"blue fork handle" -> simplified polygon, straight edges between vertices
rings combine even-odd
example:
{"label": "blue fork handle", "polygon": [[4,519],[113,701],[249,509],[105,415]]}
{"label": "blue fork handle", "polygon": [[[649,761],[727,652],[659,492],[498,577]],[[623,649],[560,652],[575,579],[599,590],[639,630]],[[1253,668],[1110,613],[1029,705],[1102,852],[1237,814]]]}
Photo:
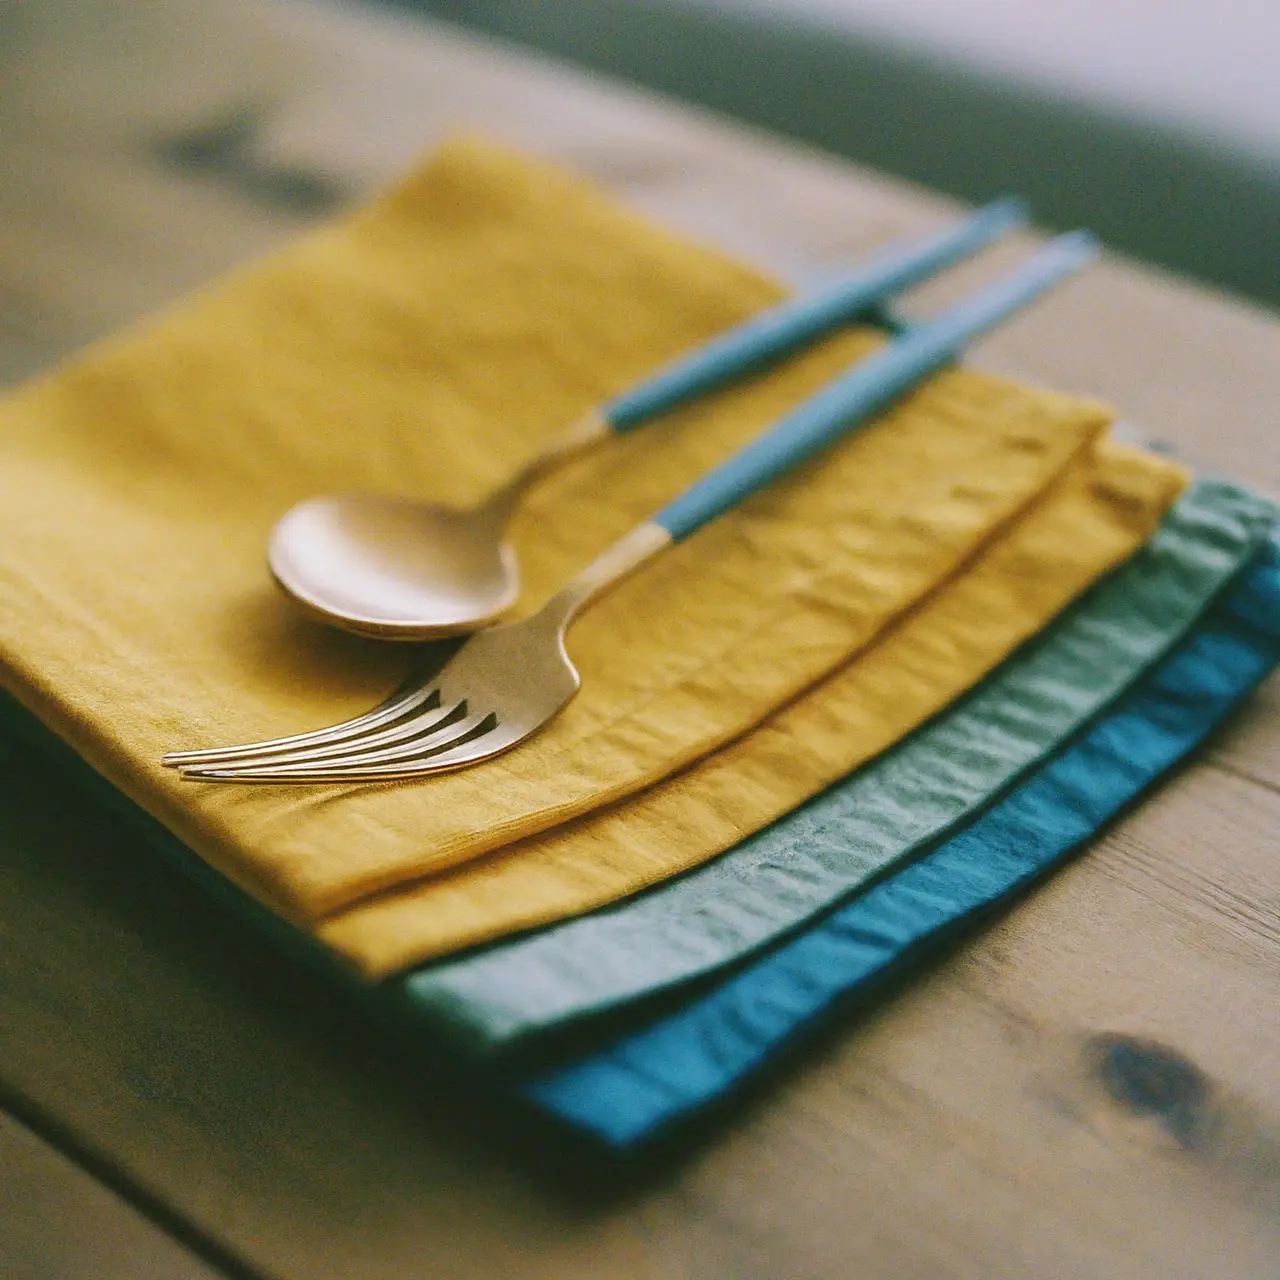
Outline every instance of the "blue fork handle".
{"label": "blue fork handle", "polygon": [[678,542],[874,415],[933,372],[956,358],[968,341],[986,331],[1097,256],[1097,240],[1087,232],[1074,232],[1055,239],[1020,269],[976,293],[939,316],[909,329],[813,396],[775,426],[704,477],[652,519]]}
{"label": "blue fork handle", "polygon": [[600,414],[615,432],[625,432],[679,404],[706,393],[807,344],[844,323],[852,322],[878,303],[974,253],[1027,220],[1026,207],[1015,198],[1003,198],[948,231],[882,257],[832,285],[770,309],[737,326],[604,405]]}

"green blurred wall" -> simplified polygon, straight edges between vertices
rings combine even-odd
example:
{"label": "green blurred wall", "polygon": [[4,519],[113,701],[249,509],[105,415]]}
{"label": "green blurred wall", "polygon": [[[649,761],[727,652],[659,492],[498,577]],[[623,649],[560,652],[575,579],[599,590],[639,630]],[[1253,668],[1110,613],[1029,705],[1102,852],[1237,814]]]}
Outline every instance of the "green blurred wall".
{"label": "green blurred wall", "polygon": [[1042,90],[938,62],[913,51],[771,14],[676,0],[389,0],[462,23],[713,108],[972,201],[1012,188],[1031,198],[1043,225],[1089,225],[1120,249],[1274,305],[1280,305],[1280,167],[1243,153],[1234,154],[1186,132],[1142,123],[1076,103],[1049,100]]}

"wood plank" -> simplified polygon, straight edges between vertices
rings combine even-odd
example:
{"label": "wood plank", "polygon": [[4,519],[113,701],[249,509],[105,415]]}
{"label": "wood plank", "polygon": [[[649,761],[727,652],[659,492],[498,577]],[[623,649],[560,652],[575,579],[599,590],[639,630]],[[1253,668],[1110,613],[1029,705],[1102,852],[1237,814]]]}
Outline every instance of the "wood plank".
{"label": "wood plank", "polygon": [[[621,1179],[574,1171],[538,1134],[521,1135],[407,1060],[328,994],[145,853],[117,822],[24,756],[9,759],[0,779],[0,1081],[230,1253],[277,1277],[632,1277],[1271,1276],[1280,1239],[1280,1056],[1275,1024],[1280,904],[1272,835],[1280,822],[1280,688],[1276,682],[1203,761],[1020,910],[867,1019],[828,1036],[692,1142]],[[440,30],[309,6],[103,0],[100,31],[76,44],[66,23],[32,27],[19,73],[0,74],[0,332],[16,333],[9,368],[31,368],[305,227],[393,174],[445,132],[464,124],[569,162],[664,220],[799,280],[886,239],[934,225],[950,206],[908,188],[539,63],[509,58]],[[1053,384],[1103,395],[1193,459],[1279,488],[1280,325],[1245,305],[1113,260],[985,343],[977,359]],[[999,253],[920,295],[930,305],[1000,267]]]}
{"label": "wood plank", "polygon": [[78,1127],[177,1210],[275,1275],[362,1277],[452,1275],[661,1276],[842,1276],[854,1260],[866,1274],[992,1275],[1014,1258],[1020,1275],[1267,1276],[1276,1247],[1280,1122],[1275,1105],[1276,997],[1274,879],[1259,882],[1280,816],[1280,800],[1202,767],[1124,824],[1098,852],[862,1027],[830,1037],[749,1099],[701,1149],[643,1170],[640,1182],[605,1194],[559,1179],[544,1150],[496,1134],[466,1097],[408,1066],[391,1047],[152,859],[107,816],[26,761],[11,760],[0,788],[5,1013],[0,1052],[5,1081]]}
{"label": "wood plank", "polygon": [[0,1273],[8,1280],[121,1280],[214,1280],[215,1272],[74,1163],[64,1157],[16,1120],[0,1111]]}

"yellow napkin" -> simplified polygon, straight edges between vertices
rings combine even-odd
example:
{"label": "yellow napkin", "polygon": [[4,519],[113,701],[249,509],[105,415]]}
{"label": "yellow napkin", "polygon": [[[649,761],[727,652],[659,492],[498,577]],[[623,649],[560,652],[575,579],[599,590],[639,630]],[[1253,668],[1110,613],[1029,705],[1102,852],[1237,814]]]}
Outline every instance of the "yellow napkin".
{"label": "yellow napkin", "polygon": [[[1101,407],[962,370],[944,373],[888,416],[663,556],[591,608],[569,636],[585,689],[550,729],[507,756],[471,770],[392,787],[223,787],[185,783],[158,765],[163,750],[231,743],[335,723],[375,703],[397,682],[409,657],[402,650],[338,636],[301,619],[268,583],[261,554],[271,522],[293,502],[317,492],[362,488],[468,502],[589,405],[779,295],[777,287],[711,252],[673,239],[560,173],[480,143],[457,143],[371,207],[102,346],[0,405],[0,662],[5,683],[107,777],[217,867],[295,919],[308,922],[641,789],[729,741],[842,663],[948,576],[1090,447],[1107,420]],[[561,469],[530,494],[513,527],[531,603],[871,346],[874,336],[849,332],[761,378],[645,428]]]}
{"label": "yellow napkin", "polygon": [[1090,583],[1141,546],[1184,485],[1186,476],[1173,464],[1135,451],[1106,445],[1079,463],[961,575],[940,588],[859,656],[725,749],[634,797],[412,887],[380,896],[320,923],[320,936],[372,978],[513,931],[587,912],[696,865],[766,825],[898,740],[961,695]]}

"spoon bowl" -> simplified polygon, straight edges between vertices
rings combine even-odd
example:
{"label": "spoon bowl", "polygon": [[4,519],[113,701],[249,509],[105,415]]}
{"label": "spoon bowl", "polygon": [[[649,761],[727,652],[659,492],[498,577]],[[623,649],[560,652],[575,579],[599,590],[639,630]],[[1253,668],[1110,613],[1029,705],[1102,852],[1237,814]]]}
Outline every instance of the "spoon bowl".
{"label": "spoon bowl", "polygon": [[291,508],[274,527],[268,546],[268,563],[276,582],[316,619],[383,640],[419,641],[467,633],[494,621],[514,604],[520,588],[516,555],[503,539],[507,504],[489,503],[470,509],[381,496],[352,494],[315,498]]}

